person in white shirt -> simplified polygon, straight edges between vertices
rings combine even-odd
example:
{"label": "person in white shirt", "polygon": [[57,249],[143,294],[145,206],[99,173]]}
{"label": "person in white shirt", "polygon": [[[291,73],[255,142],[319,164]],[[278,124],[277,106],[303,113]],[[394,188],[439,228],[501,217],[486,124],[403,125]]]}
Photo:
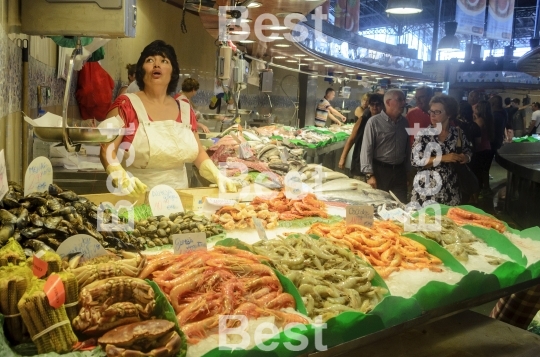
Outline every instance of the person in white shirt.
{"label": "person in white shirt", "polygon": [[339,117],[344,123],[346,121],[346,117],[344,116],[331,106],[330,101],[334,99],[335,95],[335,90],[332,88],[328,88],[325,93],[324,98],[320,100],[317,104],[315,122],[315,126],[320,127],[325,127],[328,118],[330,118],[335,124],[340,125],[342,124],[340,120],[335,117]]}
{"label": "person in white shirt", "polygon": [[532,110],[533,110],[531,122],[528,129],[528,133],[533,134],[540,134],[540,104],[539,102],[535,102],[533,103],[532,104]]}
{"label": "person in white shirt", "polygon": [[202,118],[202,114],[196,110],[193,104],[192,99],[196,94],[200,87],[199,83],[196,79],[192,78],[188,78],[183,81],[182,86],[181,85],[182,90],[180,94],[180,99],[186,99],[189,101],[192,110],[195,115],[197,122],[197,128],[202,130],[205,134],[210,132],[207,126],[204,125],[198,122]]}

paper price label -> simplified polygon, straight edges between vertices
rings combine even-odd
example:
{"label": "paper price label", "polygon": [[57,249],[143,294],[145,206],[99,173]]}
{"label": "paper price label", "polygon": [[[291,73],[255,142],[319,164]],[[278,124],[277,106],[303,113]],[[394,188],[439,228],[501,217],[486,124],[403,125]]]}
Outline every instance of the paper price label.
{"label": "paper price label", "polygon": [[44,287],[44,291],[48,299],[50,306],[56,309],[63,305],[65,302],[65,289],[61,279],[59,275],[55,274],[51,274],[47,280]]}
{"label": "paper price label", "polygon": [[253,220],[255,227],[260,239],[263,240],[268,240],[266,233],[261,220],[257,218],[253,218]]}
{"label": "paper price label", "polygon": [[203,232],[198,233],[174,234],[172,235],[173,243],[174,254],[182,254],[187,253],[198,250],[207,250],[206,234]]}
{"label": "paper price label", "polygon": [[367,205],[361,206],[347,206],[346,211],[346,224],[356,224],[363,225],[369,227],[373,226],[374,214],[374,207]]}
{"label": "paper price label", "polygon": [[56,252],[56,253],[62,257],[62,258],[71,254],[78,253],[82,253],[81,262],[90,259],[108,254],[104,247],[94,238],[88,235],[82,234],[78,234],[70,237],[61,243]]}
{"label": "paper price label", "polygon": [[37,277],[38,278],[40,278],[46,275],[48,268],[48,263],[40,258],[44,253],[45,252],[40,252],[41,254],[38,253],[33,255],[33,260],[32,265],[33,275]]}
{"label": "paper price label", "polygon": [[53,181],[53,171],[51,163],[46,157],[38,157],[31,162],[26,171],[24,183],[24,190],[25,196],[31,193],[36,192],[43,192],[47,191],[49,186]]}
{"label": "paper price label", "polygon": [[245,142],[241,144],[240,143],[239,150],[240,158],[244,159],[248,159],[252,157],[253,155],[249,143]]}
{"label": "paper price label", "polygon": [[151,208],[153,216],[161,216],[159,215],[167,216],[172,213],[183,212],[184,210],[182,203],[178,194],[173,188],[167,185],[157,185],[150,191],[149,196],[149,204]]}
{"label": "paper price label", "polygon": [[9,190],[7,176],[5,159],[4,150],[1,150],[0,153],[0,200],[3,199],[3,198],[8,191]]}

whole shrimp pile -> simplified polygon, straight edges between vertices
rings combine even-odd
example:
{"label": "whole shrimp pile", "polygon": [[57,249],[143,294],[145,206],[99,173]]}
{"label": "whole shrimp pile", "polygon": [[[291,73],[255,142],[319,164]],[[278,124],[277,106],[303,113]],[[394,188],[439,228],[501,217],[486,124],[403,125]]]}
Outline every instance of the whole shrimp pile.
{"label": "whole shrimp pile", "polygon": [[278,195],[270,199],[266,199],[259,197],[255,197],[251,204],[255,206],[264,205],[271,212],[275,212],[279,213],[279,220],[290,220],[299,219],[311,216],[316,216],[324,218],[329,217],[325,209],[326,205],[321,201],[318,200],[314,194],[307,194],[304,198],[296,200],[287,199],[283,191],[281,191]]}
{"label": "whole shrimp pile", "polygon": [[251,228],[255,228],[253,220],[255,218],[260,219],[264,228],[269,229],[273,229],[277,227],[279,214],[275,212],[270,212],[268,209],[268,205],[263,204],[255,206],[249,205],[242,203],[238,203],[233,206],[225,206],[218,210],[212,217],[213,223],[219,223],[227,230]]}
{"label": "whole shrimp pile", "polygon": [[489,229],[492,228],[496,230],[500,233],[504,233],[506,231],[506,227],[504,223],[497,219],[484,215],[470,212],[460,208],[453,207],[448,210],[447,216],[453,220],[456,224],[460,225],[464,225],[469,224]]}
{"label": "whole shrimp pile", "polygon": [[[279,311],[284,308],[295,308],[296,304],[292,295],[283,292],[281,284],[274,272],[269,266],[259,263],[267,258],[234,248],[216,247],[211,251],[197,251],[181,255],[163,253],[154,257],[139,276],[143,278],[151,276],[168,297],[176,313],[179,324],[191,344],[196,344],[208,334],[211,330],[219,325],[220,315],[243,315],[249,318],[257,318],[263,316],[272,316],[285,325],[289,323],[308,324],[308,320],[297,314]],[[235,324],[237,320],[229,320],[228,325]]]}
{"label": "whole shrimp pile", "polygon": [[441,272],[442,260],[428,253],[425,246],[411,239],[401,236],[402,229],[394,223],[387,221],[375,221],[371,228],[360,225],[347,225],[343,222],[332,225],[317,223],[313,224],[307,234],[314,234],[331,239],[337,244],[346,247],[370,263],[384,279],[392,273],[404,269],[416,270],[426,268],[432,271]]}
{"label": "whole shrimp pile", "polygon": [[309,316],[313,317],[321,315],[325,321],[345,311],[358,311],[366,313],[374,308],[382,299],[383,295],[387,293],[386,289],[372,285],[371,281],[375,275],[374,270],[349,251],[334,244],[329,240],[322,238],[318,240],[301,234],[287,237],[258,242],[253,247],[254,252],[270,257],[274,266],[294,283],[303,299]]}

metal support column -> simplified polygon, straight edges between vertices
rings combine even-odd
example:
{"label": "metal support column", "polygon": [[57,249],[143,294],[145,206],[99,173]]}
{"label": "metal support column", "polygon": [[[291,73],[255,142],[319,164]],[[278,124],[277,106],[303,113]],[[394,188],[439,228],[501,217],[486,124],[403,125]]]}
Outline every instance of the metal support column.
{"label": "metal support column", "polygon": [[435,9],[435,17],[433,25],[433,33],[431,51],[431,61],[436,61],[437,59],[437,52],[439,37],[440,20],[441,16],[442,0],[436,0]]}
{"label": "metal support column", "polygon": [[318,99],[322,99],[316,97],[317,91],[317,77],[309,75],[301,72],[298,76],[299,84],[299,127],[301,128],[315,124],[315,111]]}
{"label": "metal support column", "polygon": [[540,38],[540,0],[537,0],[536,12],[535,21],[534,32],[532,38],[536,39]]}

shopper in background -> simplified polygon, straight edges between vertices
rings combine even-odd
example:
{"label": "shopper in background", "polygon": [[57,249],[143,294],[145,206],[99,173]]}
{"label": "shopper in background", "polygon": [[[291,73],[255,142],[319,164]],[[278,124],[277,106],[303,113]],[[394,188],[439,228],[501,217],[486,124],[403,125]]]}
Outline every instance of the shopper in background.
{"label": "shopper in background", "polygon": [[133,82],[135,81],[136,64],[128,64],[127,63],[126,68],[128,72],[128,84],[121,87],[118,93],[117,97],[119,97],[121,95],[126,93],[129,85]]}
{"label": "shopper in background", "polygon": [[[419,175],[412,190],[411,202],[417,202],[422,206],[426,201],[430,201],[453,206],[461,204],[461,196],[457,173],[454,165],[470,163],[472,154],[472,146],[461,129],[449,124],[457,119],[458,111],[458,102],[453,98],[445,94],[431,98],[430,105],[431,128],[435,128],[439,123],[443,130],[438,134],[421,135],[416,138],[411,151],[411,164],[420,171],[429,171],[429,184],[426,184],[426,176]],[[441,150],[442,156],[439,163],[434,167],[434,162],[437,158],[436,153],[429,146],[438,145]],[[425,162],[424,154],[429,155],[429,159]]]}
{"label": "shopper in background", "polygon": [[196,109],[193,104],[192,99],[196,94],[200,87],[199,83],[196,79],[192,78],[186,78],[183,82],[181,86],[182,90],[179,95],[179,99],[189,103],[191,107],[191,111],[192,111],[191,115],[196,117],[197,124],[197,128],[202,130],[205,133],[210,133],[209,128],[199,122],[200,119],[202,119],[202,114],[198,111]]}
{"label": "shopper in background", "polygon": [[[492,153],[491,144],[494,140],[495,135],[494,130],[494,121],[491,106],[488,101],[479,101],[473,109],[475,123],[481,128],[481,136],[475,140],[475,151],[473,155],[470,167],[477,177],[479,184],[479,192],[482,196],[492,194],[489,185],[489,171],[491,166],[491,162],[493,157]],[[477,201],[478,195],[474,195],[473,202]]]}
{"label": "shopper in background", "polygon": [[528,106],[520,107],[521,102],[519,98],[515,98],[512,100],[512,104],[516,109],[516,111],[511,119],[512,124],[512,128],[514,132],[514,137],[521,137],[526,135],[526,115],[525,108]]}
{"label": "shopper in background", "polygon": [[462,129],[467,139],[471,144],[474,149],[474,144],[477,138],[481,138],[481,130],[477,123],[474,121],[473,112],[472,106],[468,102],[463,100],[459,105],[459,112],[456,121],[456,125]]}
{"label": "shopper in background", "polygon": [[351,134],[346,143],[339,162],[339,168],[344,169],[346,160],[350,149],[354,146],[351,164],[351,175],[356,179],[365,180],[360,169],[360,155],[366,124],[371,118],[371,114],[376,115],[380,114],[384,107],[383,100],[383,95],[379,94],[371,94],[369,97],[368,110],[364,111],[364,113],[368,112],[370,115],[366,116],[362,115],[355,124]]}
{"label": "shopper in background", "polygon": [[527,330],[532,321],[540,309],[540,285],[533,286],[533,288],[515,293],[511,295],[500,299],[490,314],[490,317],[494,318],[522,329]]}
{"label": "shopper in background", "polygon": [[469,93],[467,101],[473,108],[474,109],[477,105],[481,98],[480,99],[480,94],[478,91],[474,90]]}
{"label": "shopper in background", "polygon": [[430,101],[433,96],[433,88],[425,86],[417,89],[415,95],[416,107],[412,109],[408,112],[406,117],[408,121],[409,127],[411,130],[412,128],[415,134],[410,137],[410,141],[411,145],[413,144],[417,130],[414,130],[416,126],[419,129],[428,128],[432,123],[430,116],[428,112],[430,108]]}
{"label": "shopper in background", "polygon": [[506,122],[508,121],[507,114],[503,107],[503,102],[502,97],[498,95],[494,95],[489,99],[489,103],[490,103],[494,121],[494,139],[491,143],[492,153],[494,157],[496,151],[500,149],[502,145],[506,138],[505,136]]}
{"label": "shopper in background", "polygon": [[407,120],[402,114],[406,102],[404,93],[397,89],[389,89],[384,96],[384,102],[385,108],[381,113],[370,118],[366,125],[360,154],[361,170],[366,175],[366,181],[371,187],[387,191],[392,191],[400,201],[406,202],[407,196],[407,173],[410,148],[407,130],[408,126]]}
{"label": "shopper in background", "polygon": [[356,122],[362,118],[366,119],[372,116],[372,115],[369,108],[369,100],[373,93],[366,93],[362,96],[361,101],[361,105],[356,108],[354,113],[355,117],[355,122]]}
{"label": "shopper in background", "polygon": [[539,134],[540,132],[540,103],[536,102],[532,103],[532,109],[533,111],[530,125],[527,132],[531,135],[534,134]]}
{"label": "shopper in background", "polygon": [[113,141],[101,147],[100,159],[115,187],[127,190],[129,194],[139,195],[160,184],[165,184],[177,189],[189,188],[185,163],[192,163],[199,169],[200,175],[209,181],[218,185],[221,191],[237,191],[233,182],[221,174],[219,170],[206,153],[200,142],[196,132],[197,122],[192,114],[190,104],[173,96],[177,86],[180,72],[174,48],[163,41],[157,40],[145,47],[137,63],[136,81],[141,91],[120,96],[113,104],[108,114],[109,118],[119,116],[123,121],[125,132]]}
{"label": "shopper in background", "polygon": [[[315,124],[318,127],[325,127],[328,118],[330,118],[335,124],[340,125],[347,120],[345,116],[344,116],[331,106],[330,101],[334,99],[335,95],[335,90],[331,88],[327,88],[324,98],[319,101],[317,105],[316,111]],[[337,119],[336,117],[340,118],[341,120]]]}

